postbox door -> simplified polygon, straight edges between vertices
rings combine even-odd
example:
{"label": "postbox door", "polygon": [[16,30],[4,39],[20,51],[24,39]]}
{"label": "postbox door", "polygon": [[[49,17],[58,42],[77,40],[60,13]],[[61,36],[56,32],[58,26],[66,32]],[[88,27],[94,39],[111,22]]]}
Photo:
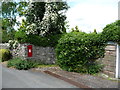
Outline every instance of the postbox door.
{"label": "postbox door", "polygon": [[32,45],[28,45],[27,47],[28,51],[28,57],[32,57]]}

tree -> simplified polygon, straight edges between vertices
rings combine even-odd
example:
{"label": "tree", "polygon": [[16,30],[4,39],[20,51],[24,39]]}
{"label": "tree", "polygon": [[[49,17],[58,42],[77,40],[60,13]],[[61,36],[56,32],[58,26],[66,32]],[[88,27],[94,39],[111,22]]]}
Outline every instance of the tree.
{"label": "tree", "polygon": [[118,20],[113,23],[105,25],[107,26],[103,29],[102,33],[102,37],[107,41],[112,41],[120,43],[120,20]]}
{"label": "tree", "polygon": [[73,33],[74,32],[80,32],[80,29],[79,31],[78,26],[75,26],[75,30],[74,28],[71,29]]}
{"label": "tree", "polygon": [[12,39],[13,41],[15,33],[16,32],[14,28],[15,25],[19,25],[20,24],[16,19],[17,16],[23,15],[24,9],[27,5],[27,2],[16,2],[12,1],[14,2],[2,2],[1,6],[2,8],[2,13],[1,11],[2,17],[1,16],[2,24],[2,42],[8,42],[8,40]]}
{"label": "tree", "polygon": [[2,28],[4,28],[4,30],[11,31],[9,30],[13,29],[13,27],[16,23],[17,9],[17,7],[18,3],[14,2],[2,2],[2,18],[1,16],[2,20]]}
{"label": "tree", "polygon": [[16,7],[17,3],[11,2],[2,2],[1,6],[2,5],[1,7],[2,9],[1,15],[2,13],[1,21],[2,19],[2,42],[6,42],[10,39],[10,35],[11,37],[13,33],[12,34],[13,30],[13,26],[15,25],[16,19],[15,20]]}
{"label": "tree", "polygon": [[96,28],[95,30],[94,28],[94,33],[97,34]]}
{"label": "tree", "polygon": [[[30,34],[42,35],[45,36],[59,34],[66,32],[65,25],[66,15],[65,17],[65,12],[68,8],[67,3],[65,2],[32,2],[29,6],[29,7],[26,14],[26,22],[28,23],[27,27],[28,26],[27,32]],[[33,29],[28,29],[32,27],[33,27]]]}

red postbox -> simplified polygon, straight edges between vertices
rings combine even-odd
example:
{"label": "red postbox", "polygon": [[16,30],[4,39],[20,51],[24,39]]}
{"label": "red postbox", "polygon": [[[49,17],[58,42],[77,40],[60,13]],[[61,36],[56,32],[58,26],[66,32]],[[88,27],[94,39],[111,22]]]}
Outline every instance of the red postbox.
{"label": "red postbox", "polygon": [[28,45],[27,47],[28,51],[28,57],[32,57],[32,45]]}

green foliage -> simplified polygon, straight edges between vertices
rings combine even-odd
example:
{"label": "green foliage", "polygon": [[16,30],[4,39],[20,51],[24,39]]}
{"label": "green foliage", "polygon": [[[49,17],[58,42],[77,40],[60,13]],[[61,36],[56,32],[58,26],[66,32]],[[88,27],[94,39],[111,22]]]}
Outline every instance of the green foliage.
{"label": "green foliage", "polygon": [[16,32],[15,35],[15,39],[19,41],[21,43],[27,42],[26,41],[27,36],[26,33],[22,30],[20,30]]}
{"label": "green foliage", "polygon": [[8,21],[10,20],[8,19],[4,19],[6,18],[2,19],[2,43],[6,43],[10,40],[13,40],[14,38],[15,32],[16,32],[10,24],[12,23]]}
{"label": "green foliage", "polygon": [[13,67],[19,70],[28,70],[28,69],[36,67],[38,64],[29,60],[23,60],[19,58],[15,58],[13,59],[8,61],[7,66],[8,67]]}
{"label": "green foliage", "polygon": [[[24,36],[24,32],[22,32],[23,33],[23,37],[20,35],[19,31],[17,34],[19,35],[16,35],[16,38],[19,41],[19,43],[29,43],[37,46],[43,46],[43,47],[51,46],[51,47],[55,47],[57,45],[59,38],[62,36],[62,34],[57,34],[57,35],[50,35],[50,36],[44,37],[44,36],[37,36],[37,35],[26,35],[26,36]],[[20,36],[21,36],[21,37]],[[19,38],[20,37],[20,38]]]}
{"label": "green foliage", "polygon": [[107,26],[103,29],[102,36],[106,41],[107,42],[108,41],[112,41],[120,43],[120,20],[117,20],[116,22],[106,25]]}
{"label": "green foliage", "polygon": [[77,25],[76,27],[75,25],[75,29],[73,28],[72,27],[72,32],[80,32]]}
{"label": "green foliage", "polygon": [[15,67],[15,64],[19,62],[21,59],[19,58],[15,58],[10,60],[9,60],[7,64],[7,67]]}
{"label": "green foliage", "polygon": [[52,64],[49,65],[48,63],[48,65],[42,64],[41,65],[37,65],[38,68],[50,67],[58,67],[58,65]]}
{"label": "green foliage", "polygon": [[17,3],[15,2],[2,2],[2,16],[6,18],[7,17],[15,16],[15,14],[17,10],[16,11],[17,7],[16,9]]}
{"label": "green foliage", "polygon": [[12,58],[12,55],[9,50],[5,49],[0,49],[0,59],[2,59],[2,61],[6,61]]}
{"label": "green foliage", "polygon": [[95,30],[94,28],[94,33],[97,34],[96,28]]}
{"label": "green foliage", "polygon": [[7,43],[9,40],[8,34],[6,30],[2,30],[2,43]]}
{"label": "green foliage", "polygon": [[[2,37],[4,43],[5,42],[6,42],[7,39],[12,38],[13,39],[14,32],[13,34],[14,30],[13,26],[14,26],[16,22],[16,18],[15,14],[17,10],[16,9],[17,3],[13,2],[2,2],[1,6],[2,4],[1,10],[2,8],[1,12],[2,11],[1,13],[2,15],[1,19],[2,17],[1,21],[2,19],[2,30],[6,30],[7,34],[10,34],[6,36],[8,37]],[[3,34],[4,36],[4,33]]]}
{"label": "green foliage", "polygon": [[29,4],[26,2],[15,2],[15,0],[12,1],[14,2],[2,2],[1,5],[1,9],[3,10],[0,11],[2,16],[1,18],[2,22],[2,42],[4,43],[9,41],[10,40],[14,40],[15,31],[14,28],[15,25],[19,25],[21,23],[15,19],[17,19],[16,16],[21,16],[19,15],[23,16],[23,11],[24,13],[25,7]]}
{"label": "green foliage", "polygon": [[97,59],[104,56],[105,41],[101,38],[101,34],[97,34],[93,33],[87,34],[83,32],[72,32],[67,34],[66,34],[63,36],[62,37],[58,42],[58,44],[56,48],[57,62],[60,67],[65,70],[69,71],[73,71],[77,72],[93,74],[96,73],[101,70],[101,66],[100,65],[96,63],[96,59]]}

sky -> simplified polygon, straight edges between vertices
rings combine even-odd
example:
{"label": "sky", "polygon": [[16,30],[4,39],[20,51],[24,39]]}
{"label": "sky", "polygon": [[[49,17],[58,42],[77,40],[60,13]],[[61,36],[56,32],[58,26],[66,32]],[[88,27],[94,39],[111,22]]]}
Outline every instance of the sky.
{"label": "sky", "polygon": [[69,21],[68,25],[70,25],[70,30],[67,30],[68,32],[73,28],[76,26],[78,26],[80,30],[88,33],[91,32],[93,32],[95,28],[98,31],[96,32],[101,32],[106,25],[111,23],[117,20],[118,20],[118,3],[120,0],[66,0],[68,4],[70,7],[67,12],[66,14],[67,18],[68,23]]}

